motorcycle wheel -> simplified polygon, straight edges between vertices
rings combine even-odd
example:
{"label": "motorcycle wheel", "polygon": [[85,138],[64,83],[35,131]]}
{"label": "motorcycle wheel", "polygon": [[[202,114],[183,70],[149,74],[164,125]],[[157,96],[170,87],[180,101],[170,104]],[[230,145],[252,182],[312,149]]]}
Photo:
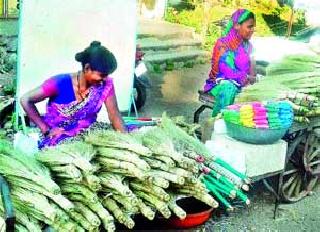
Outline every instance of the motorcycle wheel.
{"label": "motorcycle wheel", "polygon": [[[144,106],[146,101],[147,95],[146,87],[145,87],[141,85],[136,85],[134,88],[134,99],[137,110],[139,110]],[[131,109],[132,113],[134,111],[134,107],[132,103]]]}

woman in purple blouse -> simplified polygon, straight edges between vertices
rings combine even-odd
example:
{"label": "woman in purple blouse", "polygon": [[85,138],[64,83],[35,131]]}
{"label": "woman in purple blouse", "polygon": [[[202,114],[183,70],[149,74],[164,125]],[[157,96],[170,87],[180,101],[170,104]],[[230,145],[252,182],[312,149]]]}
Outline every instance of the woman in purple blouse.
{"label": "woman in purple blouse", "polygon": [[[27,115],[40,129],[45,138],[39,144],[40,148],[55,145],[68,138],[74,137],[92,124],[97,119],[97,115],[104,103],[107,109],[109,118],[112,125],[118,131],[125,132],[124,124],[118,109],[112,78],[108,76],[116,69],[117,63],[114,55],[97,41],[93,41],[85,50],[76,54],[75,59],[82,64],[82,70],[74,73],[62,74],[54,76],[48,79],[40,86],[23,95],[21,99],[21,104]],[[40,116],[35,104],[46,99],[49,98],[45,115]]]}
{"label": "woman in purple blouse", "polygon": [[222,37],[217,40],[213,49],[212,61],[212,65],[209,77],[206,81],[204,88],[204,91],[210,93],[215,99],[212,116],[215,117],[220,111],[222,109],[229,105],[233,104],[235,96],[241,89],[249,83],[254,83],[254,64],[251,58],[252,50],[252,46],[249,41],[254,31],[255,23],[255,17],[253,13],[245,9],[240,9],[233,13],[231,19],[228,24]]}

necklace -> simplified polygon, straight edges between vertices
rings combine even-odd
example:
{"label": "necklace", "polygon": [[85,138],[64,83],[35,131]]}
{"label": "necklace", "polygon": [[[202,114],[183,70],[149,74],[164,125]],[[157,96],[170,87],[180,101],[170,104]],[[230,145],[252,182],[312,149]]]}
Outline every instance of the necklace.
{"label": "necklace", "polygon": [[87,94],[85,93],[88,91],[83,91],[81,85],[81,81],[80,83],[81,79],[80,72],[79,70],[77,73],[76,80],[77,78],[77,90],[78,94],[81,99],[79,100],[83,101]]}

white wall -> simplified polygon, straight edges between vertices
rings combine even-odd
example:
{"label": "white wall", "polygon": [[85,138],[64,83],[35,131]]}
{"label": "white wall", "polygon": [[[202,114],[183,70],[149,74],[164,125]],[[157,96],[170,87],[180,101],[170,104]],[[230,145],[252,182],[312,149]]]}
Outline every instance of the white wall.
{"label": "white wall", "polygon": [[[136,26],[136,0],[96,0],[92,1],[84,0],[56,0],[52,1],[36,0],[23,1],[20,19],[18,62],[18,97],[39,85],[50,76],[62,73],[74,72],[81,69],[81,64],[74,60],[74,55],[89,45],[91,41],[98,40],[111,51],[113,52],[116,57],[118,64],[117,70],[111,75],[114,79],[115,86],[118,103],[121,111],[127,110],[129,106],[130,94],[132,89],[133,79]],[[44,111],[44,104],[39,104],[40,112]]]}

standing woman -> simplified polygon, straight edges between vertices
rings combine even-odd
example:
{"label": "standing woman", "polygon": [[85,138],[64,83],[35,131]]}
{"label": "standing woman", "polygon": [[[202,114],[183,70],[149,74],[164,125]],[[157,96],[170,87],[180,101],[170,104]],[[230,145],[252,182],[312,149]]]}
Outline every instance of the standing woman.
{"label": "standing woman", "polygon": [[252,50],[252,46],[249,41],[254,31],[255,23],[255,17],[253,13],[245,9],[240,9],[233,13],[231,19],[227,25],[222,37],[217,40],[213,49],[212,62],[211,70],[204,86],[204,91],[210,93],[214,98],[215,103],[214,103],[212,115],[214,117],[224,108],[229,105],[233,104],[236,95],[240,92],[241,88],[255,81],[254,62],[251,58]]}
{"label": "standing woman", "polygon": [[[84,51],[80,52],[75,55],[75,60],[82,63],[82,70],[74,73],[60,74],[47,79],[42,85],[24,94],[21,99],[21,104],[27,115],[40,129],[44,137],[40,142],[39,147],[51,146],[55,145],[68,138],[74,137],[95,122],[99,111],[104,103],[108,112],[109,119],[114,129],[123,132],[125,131],[123,122],[118,107],[112,78],[108,76],[117,69],[117,64],[116,60],[113,54],[98,41],[93,41]],[[35,104],[44,100],[49,97],[45,115],[41,117],[35,105]]]}

